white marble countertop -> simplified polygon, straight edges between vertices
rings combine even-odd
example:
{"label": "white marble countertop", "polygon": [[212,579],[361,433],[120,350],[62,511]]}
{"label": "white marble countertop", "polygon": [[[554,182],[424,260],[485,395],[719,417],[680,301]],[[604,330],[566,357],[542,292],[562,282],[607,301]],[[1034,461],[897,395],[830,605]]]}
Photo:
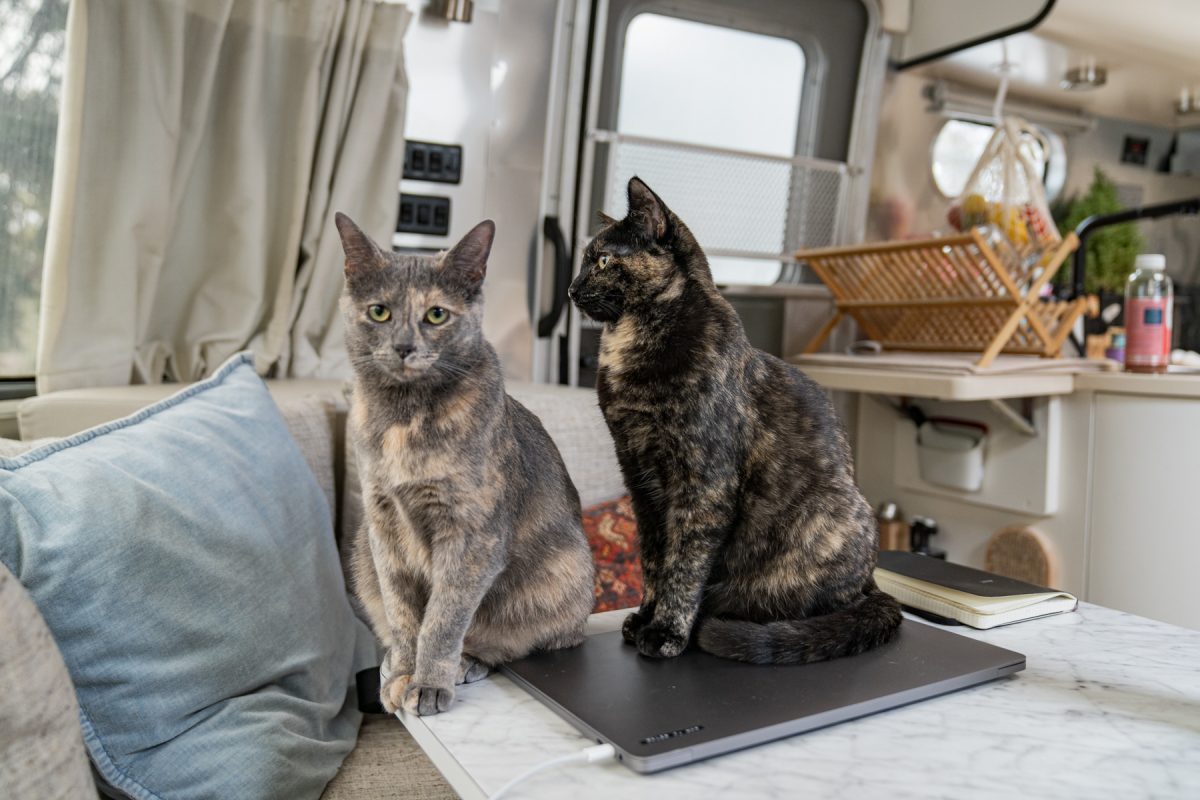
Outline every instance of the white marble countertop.
{"label": "white marble countertop", "polygon": [[[572,765],[536,775],[506,796],[516,798],[651,798],[658,800],[709,798],[991,798],[1200,797],[1200,633],[1082,602],[1077,612],[985,631],[956,627],[951,630],[1026,654],[1028,669],[1009,678],[747,750],[649,776],[639,775],[616,763]],[[500,674],[483,681],[460,689],[456,703],[448,713],[426,718],[403,718],[411,733],[463,798],[483,798],[529,767],[594,744]],[[588,632],[599,633],[618,628],[625,611],[593,616]]]}
{"label": "white marble countertop", "polygon": [[1192,398],[1200,398],[1200,372],[1179,369],[1168,373],[1158,374],[1139,374],[1126,372],[1093,373],[1076,375],[1074,388],[1079,391],[1092,391],[1123,394]]}

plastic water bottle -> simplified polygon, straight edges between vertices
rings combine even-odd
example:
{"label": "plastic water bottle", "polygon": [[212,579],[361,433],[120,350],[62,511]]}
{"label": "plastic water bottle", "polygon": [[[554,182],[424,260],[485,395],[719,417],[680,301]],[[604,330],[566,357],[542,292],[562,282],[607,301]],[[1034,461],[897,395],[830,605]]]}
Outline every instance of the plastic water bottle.
{"label": "plastic water bottle", "polygon": [[1134,271],[1127,281],[1125,297],[1125,324],[1126,330],[1125,367],[1128,371],[1144,373],[1166,372],[1170,361],[1172,334],[1173,286],[1165,271],[1165,257],[1160,254],[1137,255]]}

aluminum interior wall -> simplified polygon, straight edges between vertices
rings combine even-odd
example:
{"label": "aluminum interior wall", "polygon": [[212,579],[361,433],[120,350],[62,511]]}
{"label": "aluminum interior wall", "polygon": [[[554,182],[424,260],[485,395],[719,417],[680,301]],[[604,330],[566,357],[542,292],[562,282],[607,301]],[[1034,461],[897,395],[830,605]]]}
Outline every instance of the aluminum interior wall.
{"label": "aluminum interior wall", "polygon": [[448,235],[395,234],[393,247],[430,253],[449,248],[476,223],[489,217],[498,224],[485,289],[484,333],[497,350],[508,378],[534,380],[535,319],[543,257],[541,222],[545,212],[545,185],[558,179],[546,171],[548,149],[554,152],[557,167],[562,105],[555,92],[562,90],[561,75],[566,74],[570,31],[563,32],[575,0],[477,0],[471,23],[447,22],[427,10],[425,0],[407,0],[417,15],[407,39],[411,93],[405,134],[407,139],[462,145],[462,179],[459,185],[405,180],[399,185],[402,192],[448,197],[452,205]]}

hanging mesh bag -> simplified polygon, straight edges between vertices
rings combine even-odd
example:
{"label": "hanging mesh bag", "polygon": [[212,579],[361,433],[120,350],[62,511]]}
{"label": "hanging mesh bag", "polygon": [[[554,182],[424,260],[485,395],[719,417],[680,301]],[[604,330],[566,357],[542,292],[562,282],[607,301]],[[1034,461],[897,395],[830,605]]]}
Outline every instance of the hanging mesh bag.
{"label": "hanging mesh bag", "polygon": [[1035,154],[1034,144],[1040,145],[1043,153],[1049,153],[1049,144],[1039,131],[1024,120],[1014,116],[1006,116],[996,128],[968,179],[961,194],[950,206],[947,216],[949,223],[958,230],[965,231],[977,226],[987,227],[990,241],[1016,277],[1021,281],[1035,280],[1041,272],[1039,267],[1048,261],[1061,239],[1050,214],[1042,179],[1040,161]]}

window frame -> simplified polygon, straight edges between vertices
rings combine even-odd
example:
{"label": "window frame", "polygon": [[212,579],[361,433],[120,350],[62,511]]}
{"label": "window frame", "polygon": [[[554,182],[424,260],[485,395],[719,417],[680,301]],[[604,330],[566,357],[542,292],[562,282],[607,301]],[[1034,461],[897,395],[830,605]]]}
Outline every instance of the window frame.
{"label": "window frame", "polygon": [[[803,72],[800,83],[801,93],[792,156],[815,157],[819,130],[819,112],[824,104],[824,93],[828,83],[829,61],[818,34],[805,31],[787,31],[774,28],[752,15],[748,18],[731,14],[728,8],[714,6],[702,0],[643,0],[626,6],[617,17],[612,45],[603,62],[602,84],[609,87],[604,111],[601,116],[611,120],[611,127],[616,130],[620,114],[620,99],[625,59],[625,50],[630,24],[641,15],[650,14],[794,42],[800,49],[803,60]],[[774,281],[760,285],[771,286],[786,283],[795,266],[787,262],[777,262],[779,270]],[[792,233],[785,229],[785,237]],[[598,200],[598,192],[593,199]]]}
{"label": "window frame", "polygon": [[[741,143],[725,143],[717,145],[695,143],[699,146],[718,150],[729,148],[746,152],[762,152],[767,155],[811,156],[815,146],[816,122],[820,99],[816,94],[816,84],[810,77],[818,67],[810,61],[817,45],[815,37],[805,35],[791,36],[760,26],[738,23],[726,17],[702,13],[687,13],[702,10],[680,8],[678,4],[661,7],[652,3],[634,3],[620,18],[620,26],[612,54],[612,66],[607,68],[607,79],[615,81],[612,85],[612,129],[625,134],[620,125],[622,96],[626,87],[624,83],[627,51],[631,28],[640,19],[648,17],[706,26],[713,29],[767,38],[799,49],[796,115],[790,145],[787,149],[768,153]],[[770,265],[775,275],[769,280],[761,280],[763,276],[733,281],[729,285],[773,286],[779,284],[787,273],[789,263],[754,259],[765,267]],[[723,262],[738,259],[716,255],[710,259],[718,285],[727,285],[717,275]],[[785,218],[782,222],[783,236],[787,238],[792,220]],[[654,134],[659,138],[690,142],[687,138]]]}
{"label": "window frame", "polygon": [[727,11],[719,12],[702,4],[691,5],[669,0],[646,0],[628,5],[618,19],[618,34],[614,39],[612,50],[605,58],[603,80],[611,89],[606,117],[612,120],[614,130],[619,116],[620,88],[623,77],[624,55],[629,25],[640,15],[651,14],[795,42],[800,47],[804,62],[795,142],[793,156],[814,156],[817,127],[817,114],[827,73],[827,60],[816,35],[801,32],[791,36],[765,25],[756,25],[753,20],[745,20],[731,16]]}
{"label": "window frame", "polygon": [[[1031,123],[1046,139],[1048,146],[1045,163],[1041,177],[1047,203],[1052,203],[1060,197],[1065,187],[1068,163],[1064,140],[1062,134],[1044,125]],[[995,130],[996,126],[994,122],[964,115],[957,115],[946,118],[938,127],[929,144],[929,176],[938,194],[947,200],[953,200],[961,194],[961,188],[957,194],[948,195],[938,182],[935,172],[937,142],[948,125],[953,122],[963,123],[985,127]]]}
{"label": "window frame", "polygon": [[[799,102],[796,107],[796,120],[790,150],[786,153],[771,154],[792,156],[812,154],[799,152],[801,133],[805,118],[805,105],[809,94],[808,77],[810,71],[809,52],[802,43],[793,37],[781,35],[775,32],[763,32],[746,27],[708,21],[676,13],[665,13],[659,10],[638,10],[623,21],[620,39],[620,45],[613,57],[621,58],[621,63],[616,65],[613,73],[618,81],[614,88],[613,129],[625,134],[629,132],[620,130],[621,104],[626,52],[630,29],[641,17],[652,17],[705,26],[716,29],[772,39],[794,46],[798,49],[800,57],[799,84]],[[713,145],[694,142],[699,146],[717,149],[727,148],[749,152],[759,152],[754,148],[740,144]],[[656,135],[660,138],[672,138]]]}
{"label": "window frame", "polygon": [[[48,82],[42,91],[55,87],[51,98],[55,111],[53,121],[55,133],[49,140],[49,172],[44,189],[46,203],[42,223],[42,249],[40,255],[35,254],[36,262],[30,262],[30,269],[40,273],[44,272],[45,244],[45,230],[49,225],[52,206],[53,176],[58,124],[61,113],[61,86],[65,77],[67,53],[67,25],[69,6],[68,0],[42,0],[38,3],[27,4],[28,15],[22,21],[28,25],[24,32],[25,38],[21,46],[25,48],[7,67],[12,70],[18,62],[28,65],[49,55],[54,62],[44,74]],[[0,401],[9,401],[36,395],[35,366],[27,371],[23,363],[19,368],[0,373]],[[37,353],[37,333],[41,313],[36,297],[34,301],[33,340],[28,349],[23,347],[4,351],[20,353],[23,358],[31,355],[36,365]],[[58,52],[48,55],[44,48],[44,38],[58,36]],[[15,79],[18,83],[30,75],[26,72],[17,72]],[[36,30],[36,39],[27,37]],[[19,335],[22,326],[14,325]]]}
{"label": "window frame", "polygon": [[0,378],[0,402],[14,400],[18,400],[36,396],[36,383],[33,379],[21,377],[14,378]]}

